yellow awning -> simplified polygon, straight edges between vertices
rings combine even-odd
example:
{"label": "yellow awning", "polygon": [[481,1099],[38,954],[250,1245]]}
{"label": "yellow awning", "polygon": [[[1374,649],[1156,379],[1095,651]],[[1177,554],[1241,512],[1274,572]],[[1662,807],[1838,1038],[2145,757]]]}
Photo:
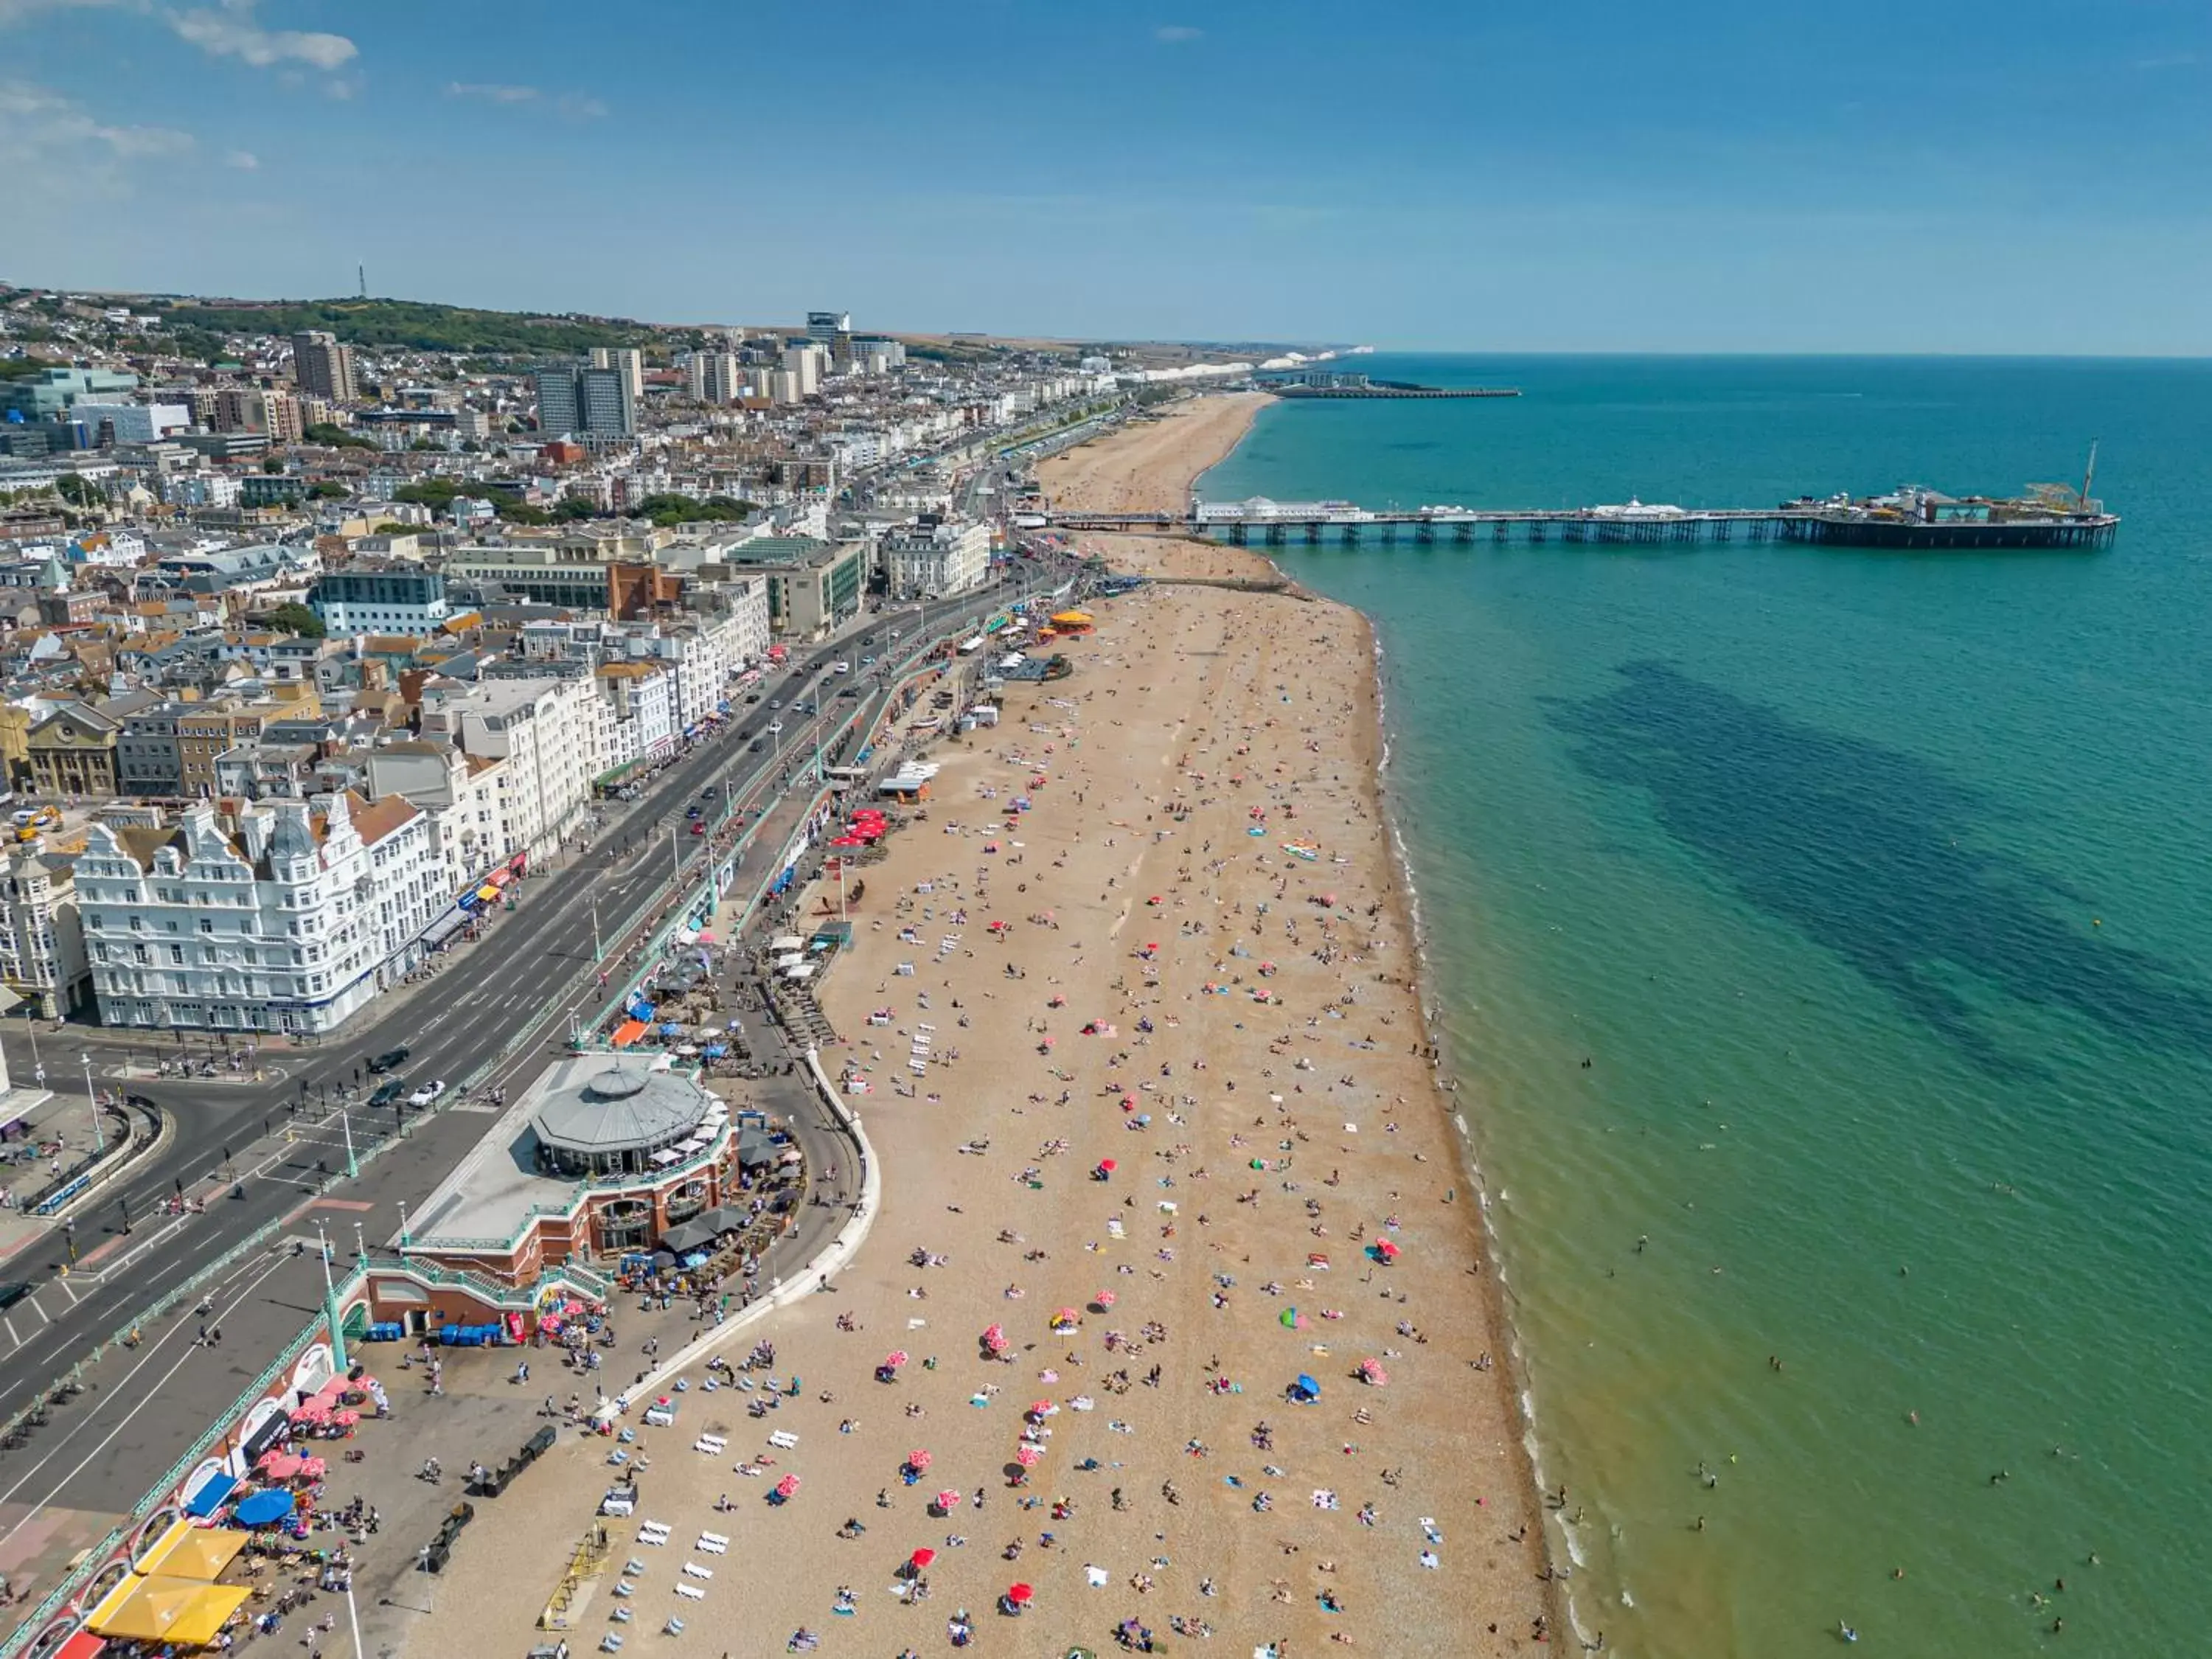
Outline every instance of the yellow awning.
{"label": "yellow awning", "polygon": [[211,1644],[230,1616],[251,1596],[246,1587],[216,1585],[179,1577],[132,1576],[104,1600],[87,1621],[88,1626],[106,1637],[198,1647]]}
{"label": "yellow awning", "polygon": [[501,890],[497,886],[488,884],[477,889],[477,896],[481,900],[488,902],[499,898]]}
{"label": "yellow awning", "polygon": [[196,1527],[181,1522],[175,1525],[155,1544],[138,1566],[141,1574],[212,1582],[243,1548],[250,1534],[241,1530]]}

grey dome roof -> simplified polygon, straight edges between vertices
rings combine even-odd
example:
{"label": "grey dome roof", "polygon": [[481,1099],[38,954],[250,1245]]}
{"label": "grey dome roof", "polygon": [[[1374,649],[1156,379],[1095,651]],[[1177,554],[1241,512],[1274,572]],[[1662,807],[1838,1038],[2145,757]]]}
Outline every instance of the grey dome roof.
{"label": "grey dome roof", "polygon": [[683,1138],[699,1125],[713,1104],[713,1097],[688,1076],[656,1069],[635,1061],[616,1061],[587,1077],[580,1085],[552,1091],[535,1116],[538,1134],[548,1144],[574,1153],[596,1154],[664,1146]]}

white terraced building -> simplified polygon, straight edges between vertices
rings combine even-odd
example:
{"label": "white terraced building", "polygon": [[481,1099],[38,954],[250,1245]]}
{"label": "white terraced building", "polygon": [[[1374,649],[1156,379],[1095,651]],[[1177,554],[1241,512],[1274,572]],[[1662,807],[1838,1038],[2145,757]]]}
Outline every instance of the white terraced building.
{"label": "white terraced building", "polygon": [[423,813],[397,796],[374,804],[342,793],[304,802],[232,803],[227,817],[212,802],[188,808],[173,825],[92,823],[76,871],[79,903],[102,1023],[118,1026],[316,1033],[331,1031],[373,999],[383,982],[413,964],[422,931],[451,898]]}

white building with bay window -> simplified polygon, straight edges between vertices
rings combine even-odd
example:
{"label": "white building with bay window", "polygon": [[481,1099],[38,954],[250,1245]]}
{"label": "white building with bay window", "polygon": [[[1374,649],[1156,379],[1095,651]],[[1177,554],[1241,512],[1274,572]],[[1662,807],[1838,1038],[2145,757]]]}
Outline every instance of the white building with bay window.
{"label": "white building with bay window", "polygon": [[294,801],[197,805],[170,824],[91,824],[76,872],[79,904],[102,1023],[117,1026],[209,1030],[329,1032],[369,1002],[388,977],[412,965],[421,933],[448,898],[433,840],[420,810],[395,798],[372,804],[348,793]]}

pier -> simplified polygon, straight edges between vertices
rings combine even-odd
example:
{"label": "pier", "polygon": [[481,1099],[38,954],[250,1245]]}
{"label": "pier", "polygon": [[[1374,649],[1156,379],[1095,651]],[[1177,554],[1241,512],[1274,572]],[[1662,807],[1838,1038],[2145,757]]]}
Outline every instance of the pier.
{"label": "pier", "polygon": [[1374,511],[1348,502],[1281,503],[1257,500],[1239,503],[1193,503],[1186,514],[1068,511],[1047,515],[1052,526],[1066,531],[1176,535],[1239,545],[1361,545],[1364,542],[1434,544],[1653,545],[1778,542],[1915,551],[2019,550],[2100,550],[2112,544],[2119,519],[2097,510],[2029,516],[1986,512],[1987,503],[1969,503],[1973,511],[1941,518],[1884,514],[1827,503],[1789,505],[1772,508],[1689,509],[1640,504],[1547,510],[1483,510],[1443,506]]}
{"label": "pier", "polygon": [[1513,398],[1522,395],[1517,387],[1437,387],[1401,381],[1374,380],[1364,374],[1312,369],[1255,374],[1252,386],[1285,398],[1328,399],[1430,399]]}

